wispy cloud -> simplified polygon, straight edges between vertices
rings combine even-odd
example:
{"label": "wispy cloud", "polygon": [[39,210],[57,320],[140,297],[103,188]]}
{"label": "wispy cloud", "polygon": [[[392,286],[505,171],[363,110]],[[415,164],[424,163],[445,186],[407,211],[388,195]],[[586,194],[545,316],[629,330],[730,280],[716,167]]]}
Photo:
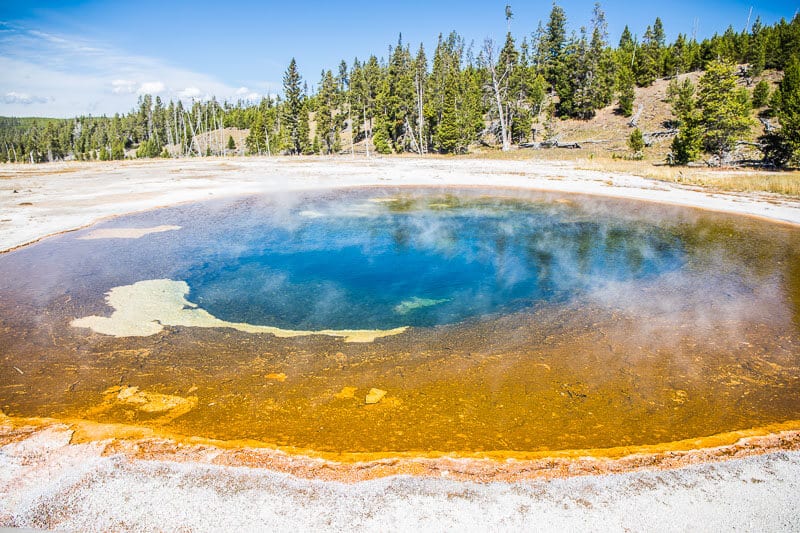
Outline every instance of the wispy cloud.
{"label": "wispy cloud", "polygon": [[37,96],[22,92],[11,91],[4,94],[1,101],[6,104],[20,104],[22,105],[41,104],[47,103],[52,99],[48,97]]}
{"label": "wispy cloud", "polygon": [[141,84],[137,91],[138,95],[148,94],[159,95],[165,92],[166,87],[164,83],[160,81],[149,81]]}
{"label": "wispy cloud", "polygon": [[161,59],[126,53],[111,46],[77,37],[45,32],[8,23],[0,22],[0,102],[0,115],[31,115],[65,117],[83,114],[110,114],[127,111],[134,107],[139,96],[148,93],[160,96],[164,99],[181,99],[185,100],[209,98],[213,95],[222,100],[259,100],[263,94],[244,87],[232,86],[209,74],[197,72],[171,65]]}
{"label": "wispy cloud", "polygon": [[136,82],[132,80],[115,79],[111,81],[112,93],[117,94],[132,94],[136,92]]}
{"label": "wispy cloud", "polygon": [[246,101],[254,102],[261,99],[263,95],[254,91],[253,91],[248,88],[243,86],[236,90],[236,96]]}
{"label": "wispy cloud", "polygon": [[177,92],[177,96],[182,99],[196,99],[201,98],[202,92],[199,88],[195,87],[185,87],[185,88]]}

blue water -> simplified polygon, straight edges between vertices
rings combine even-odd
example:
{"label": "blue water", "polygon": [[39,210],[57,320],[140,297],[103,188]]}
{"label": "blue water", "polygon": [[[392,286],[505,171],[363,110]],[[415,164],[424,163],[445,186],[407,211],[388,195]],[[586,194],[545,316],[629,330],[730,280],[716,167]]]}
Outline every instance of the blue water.
{"label": "blue water", "polygon": [[532,307],[545,302],[564,301],[611,282],[647,279],[682,267],[685,254],[679,239],[667,232],[640,222],[625,222],[616,217],[585,213],[577,206],[547,202],[528,202],[483,198],[454,199],[422,196],[403,197],[402,201],[375,202],[363,197],[316,201],[282,209],[253,205],[238,206],[213,237],[220,244],[212,251],[194,251],[197,260],[172,274],[175,279],[185,279],[191,288],[189,299],[223,320],[298,329],[389,328],[399,326],[429,326],[454,323],[494,313],[504,313]]}

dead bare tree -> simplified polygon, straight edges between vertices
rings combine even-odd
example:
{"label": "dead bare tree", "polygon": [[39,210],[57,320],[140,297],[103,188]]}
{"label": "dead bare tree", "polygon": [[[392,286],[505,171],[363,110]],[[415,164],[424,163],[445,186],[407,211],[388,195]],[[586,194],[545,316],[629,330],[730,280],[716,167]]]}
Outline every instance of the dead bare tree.
{"label": "dead bare tree", "polygon": [[[369,148],[369,143],[371,128],[371,118],[368,122],[370,127],[367,127],[367,123],[365,123],[365,141],[366,157],[368,158],[370,157]],[[366,119],[366,104],[363,105],[364,116]]]}
{"label": "dead bare tree", "polygon": [[509,70],[506,65],[502,72],[498,72],[498,66],[496,63],[495,45],[492,39],[486,39],[481,53],[479,57],[479,60],[483,67],[486,68],[490,75],[491,87],[500,121],[502,148],[503,151],[509,151],[511,145],[509,132],[507,127],[505,113],[503,107],[504,92],[508,89],[504,85],[509,74]]}
{"label": "dead bare tree", "polygon": [[640,104],[636,112],[628,123],[629,127],[636,127],[638,124],[639,119],[642,112],[644,108],[643,104]]}
{"label": "dead bare tree", "polygon": [[416,68],[415,81],[417,97],[417,104],[419,133],[418,152],[421,156],[423,153],[423,148],[424,144],[423,139],[424,119],[423,112],[423,86],[419,68]]}

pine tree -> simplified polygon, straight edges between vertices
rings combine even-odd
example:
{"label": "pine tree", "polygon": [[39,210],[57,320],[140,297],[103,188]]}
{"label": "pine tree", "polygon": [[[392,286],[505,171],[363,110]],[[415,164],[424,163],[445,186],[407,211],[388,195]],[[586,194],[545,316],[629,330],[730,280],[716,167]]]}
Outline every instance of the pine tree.
{"label": "pine tree", "polygon": [[655,22],[653,26],[648,26],[643,37],[641,48],[636,56],[635,69],[636,83],[641,87],[645,87],[651,85],[662,73],[663,68],[662,61],[665,39],[664,29],[660,18],[656,18]]}
{"label": "pine tree", "polygon": [[427,60],[424,48],[422,44],[420,44],[414,64],[415,111],[413,124],[416,129],[416,140],[417,150],[419,154],[427,152],[430,141],[428,132],[425,126],[424,110],[426,99],[426,93],[425,89],[427,82]]}
{"label": "pine tree", "polygon": [[695,87],[689,78],[685,78],[682,83],[678,83],[677,79],[674,80],[674,86],[671,82],[668,91],[668,95],[672,104],[672,110],[679,126],[685,119],[689,118],[696,109],[695,94]]}
{"label": "pine tree", "polygon": [[507,115],[509,119],[511,142],[516,143],[528,141],[533,131],[533,119],[538,110],[539,102],[535,102],[540,96],[532,94],[540,90],[536,85],[537,79],[535,72],[529,65],[530,50],[527,40],[523,38],[516,63],[511,73],[509,84],[509,91]]}
{"label": "pine tree", "polygon": [[669,159],[670,164],[685,165],[696,160],[700,157],[702,146],[702,133],[699,120],[695,114],[683,120],[683,124],[678,133],[673,139],[671,147],[671,159]]}
{"label": "pine tree", "polygon": [[545,64],[545,79],[549,82],[552,87],[557,87],[561,82],[561,78],[565,75],[564,58],[566,43],[566,30],[567,18],[564,10],[553,1],[551,10],[543,41]]}
{"label": "pine tree", "polygon": [[620,55],[624,54],[626,61],[629,67],[633,67],[631,63],[636,46],[636,44],[627,24],[624,28],[619,41],[617,50]]}
{"label": "pine tree", "polygon": [[110,159],[115,160],[123,160],[125,157],[124,144],[121,139],[116,139],[112,144],[110,155]]}
{"label": "pine tree", "polygon": [[611,52],[608,48],[608,32],[604,13],[601,8],[599,3],[595,3],[591,25],[592,38],[590,44],[588,62],[591,75],[591,106],[593,110],[602,108],[611,103],[613,95],[615,82],[613,57]]}
{"label": "pine tree", "polygon": [[227,149],[231,151],[235,151],[237,147],[232,135],[229,135],[229,137],[227,143]]}
{"label": "pine tree", "polygon": [[436,132],[436,146],[439,151],[445,153],[452,153],[457,151],[460,143],[459,119],[456,103],[458,97],[457,92],[457,85],[454,83],[456,78],[452,78],[450,83],[445,86],[441,110],[441,115]]}
{"label": "pine tree", "polygon": [[310,104],[308,98],[303,98],[301,103],[297,125],[297,137],[295,146],[298,151],[297,153],[307,155],[314,152],[310,139],[309,108]]}
{"label": "pine tree", "polygon": [[673,114],[676,118],[676,123],[679,129],[678,134],[673,138],[669,162],[673,164],[684,165],[697,160],[700,156],[702,148],[702,137],[701,120],[696,105],[696,101],[694,96],[695,88],[690,79],[686,78],[682,84],[671,85],[670,97],[672,102]]}
{"label": "pine tree", "polygon": [[386,119],[384,114],[378,114],[376,118],[372,140],[375,150],[376,151],[381,154],[388,154],[392,153],[392,149],[391,138],[389,134],[389,127],[386,123]]}
{"label": "pine tree", "polygon": [[393,50],[387,71],[381,100],[384,113],[384,124],[389,135],[393,151],[406,151],[412,143],[409,137],[411,133],[408,129],[409,121],[413,119],[415,104],[414,73],[409,49],[403,46],[401,34],[398,39],[397,45]]}
{"label": "pine tree", "polygon": [[635,99],[634,80],[633,71],[626,65],[619,67],[617,83],[618,99],[618,112],[623,116],[628,117],[632,116],[634,99]]}
{"label": "pine tree", "polygon": [[628,139],[628,145],[631,150],[636,154],[640,154],[643,150],[645,146],[643,135],[641,131],[636,127],[631,134]]}
{"label": "pine tree", "polygon": [[359,142],[365,126],[366,118],[366,91],[364,77],[364,70],[361,65],[360,61],[356,58],[353,63],[351,68],[349,77],[350,81],[350,88],[349,92],[350,106],[353,116],[351,126],[351,132],[353,143]]}
{"label": "pine tree", "polygon": [[[290,154],[301,154],[307,142],[308,132],[307,128],[308,124],[307,113],[303,104],[303,100],[301,90],[301,78],[297,69],[296,61],[293,57],[283,78],[284,97],[283,114],[283,119],[286,131]],[[301,127],[303,120],[305,123],[305,132],[301,131]]]}
{"label": "pine tree", "polygon": [[698,104],[701,114],[705,149],[718,157],[720,164],[726,161],[735,146],[735,142],[748,132],[752,124],[750,101],[746,89],[737,87],[737,79],[734,64],[724,61],[713,61],[707,65],[707,69],[699,84]]}
{"label": "pine tree", "polygon": [[546,37],[546,33],[541,21],[539,21],[537,28],[531,36],[531,43],[532,47],[531,54],[531,68],[538,74],[544,72],[546,64],[546,52],[547,48]]}
{"label": "pine tree", "polygon": [[577,118],[591,118],[593,111],[591,107],[591,96],[590,77],[588,57],[588,47],[585,30],[583,27],[579,38],[575,38],[567,45],[563,67],[564,74],[558,78],[555,90],[559,98],[557,109],[559,115]]}
{"label": "pine tree", "polygon": [[763,31],[763,27],[759,17],[757,18],[752,27],[750,35],[748,51],[746,57],[747,62],[749,63],[748,74],[751,77],[756,77],[760,75],[766,66],[766,39]]}
{"label": "pine tree", "polygon": [[657,70],[658,66],[653,52],[652,37],[652,29],[648,25],[643,37],[643,41],[635,60],[635,68],[636,84],[641,87],[646,87],[651,85],[654,81],[657,75]]}
{"label": "pine tree", "polygon": [[614,62],[612,54],[607,48],[607,27],[604,14],[599,4],[595,4],[591,28],[591,38],[587,38],[587,31],[582,27],[579,38],[571,40],[566,50],[564,65],[564,75],[559,78],[556,90],[559,97],[559,114],[586,120],[594,117],[596,110],[611,103],[614,91]]}
{"label": "pine tree", "polygon": [[321,143],[321,149],[323,153],[332,154],[339,150],[338,141],[339,133],[341,129],[341,118],[338,113],[338,109],[340,100],[338,90],[338,85],[330,70],[322,73],[319,90],[317,96],[317,107],[315,116],[316,120],[316,131]]}
{"label": "pine tree", "polygon": [[800,55],[795,55],[788,63],[784,72],[784,76],[779,86],[779,106],[775,113],[781,126],[779,134],[787,159],[794,164],[800,164]]}
{"label": "pine tree", "polygon": [[769,101],[770,89],[769,83],[765,80],[761,79],[756,85],[753,90],[752,101],[753,107],[758,108],[764,107]]}
{"label": "pine tree", "polygon": [[656,17],[653,26],[653,53],[656,66],[656,77],[667,75],[663,67],[663,58],[665,49],[666,35],[660,17]]}
{"label": "pine tree", "polygon": [[455,150],[458,145],[459,130],[458,117],[456,113],[456,99],[460,84],[459,76],[461,56],[463,48],[459,37],[455,32],[451,32],[446,40],[440,34],[434,54],[432,72],[428,79],[428,87],[427,92],[429,96],[424,112],[431,135],[433,149],[438,152],[449,153]]}
{"label": "pine tree", "polygon": [[266,139],[264,123],[262,113],[257,112],[253,121],[251,124],[249,133],[245,141],[245,145],[249,154],[260,155],[266,152]]}

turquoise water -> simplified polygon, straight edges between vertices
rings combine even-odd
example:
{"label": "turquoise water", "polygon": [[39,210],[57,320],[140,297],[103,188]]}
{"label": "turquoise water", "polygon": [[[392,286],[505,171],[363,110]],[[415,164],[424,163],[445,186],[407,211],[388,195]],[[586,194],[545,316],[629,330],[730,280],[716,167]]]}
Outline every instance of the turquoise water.
{"label": "turquoise water", "polygon": [[[191,291],[188,299],[222,320],[294,329],[382,329],[403,326],[435,326],[534,307],[542,303],[567,301],[610,283],[646,280],[683,268],[687,252],[680,236],[640,217],[622,217],[617,204],[597,209],[596,203],[540,197],[521,199],[461,191],[458,197],[434,191],[358,191],[240,199],[174,207],[124,217],[0,256],[0,288],[8,294],[20,294],[37,307],[67,296],[73,303],[84,302],[103,315],[102,295],[113,287],[150,279],[186,280]],[[181,226],[180,230],[153,234],[137,239],[81,240],[90,231],[99,228],[159,226],[164,224]],[[33,273],[24,265],[37,265]]]}
{"label": "turquoise water", "polygon": [[189,299],[223,320],[301,329],[344,328],[366,329],[447,324],[493,313],[505,313],[549,301],[562,301],[604,283],[648,278],[682,267],[684,255],[680,240],[664,232],[641,224],[620,222],[609,217],[589,220],[580,209],[566,204],[532,203],[493,199],[416,198],[403,196],[395,200],[354,198],[332,202],[320,201],[283,212],[280,217],[260,215],[258,205],[242,207],[224,223],[227,229],[218,239],[225,245],[175,276],[187,281],[192,290]]}

